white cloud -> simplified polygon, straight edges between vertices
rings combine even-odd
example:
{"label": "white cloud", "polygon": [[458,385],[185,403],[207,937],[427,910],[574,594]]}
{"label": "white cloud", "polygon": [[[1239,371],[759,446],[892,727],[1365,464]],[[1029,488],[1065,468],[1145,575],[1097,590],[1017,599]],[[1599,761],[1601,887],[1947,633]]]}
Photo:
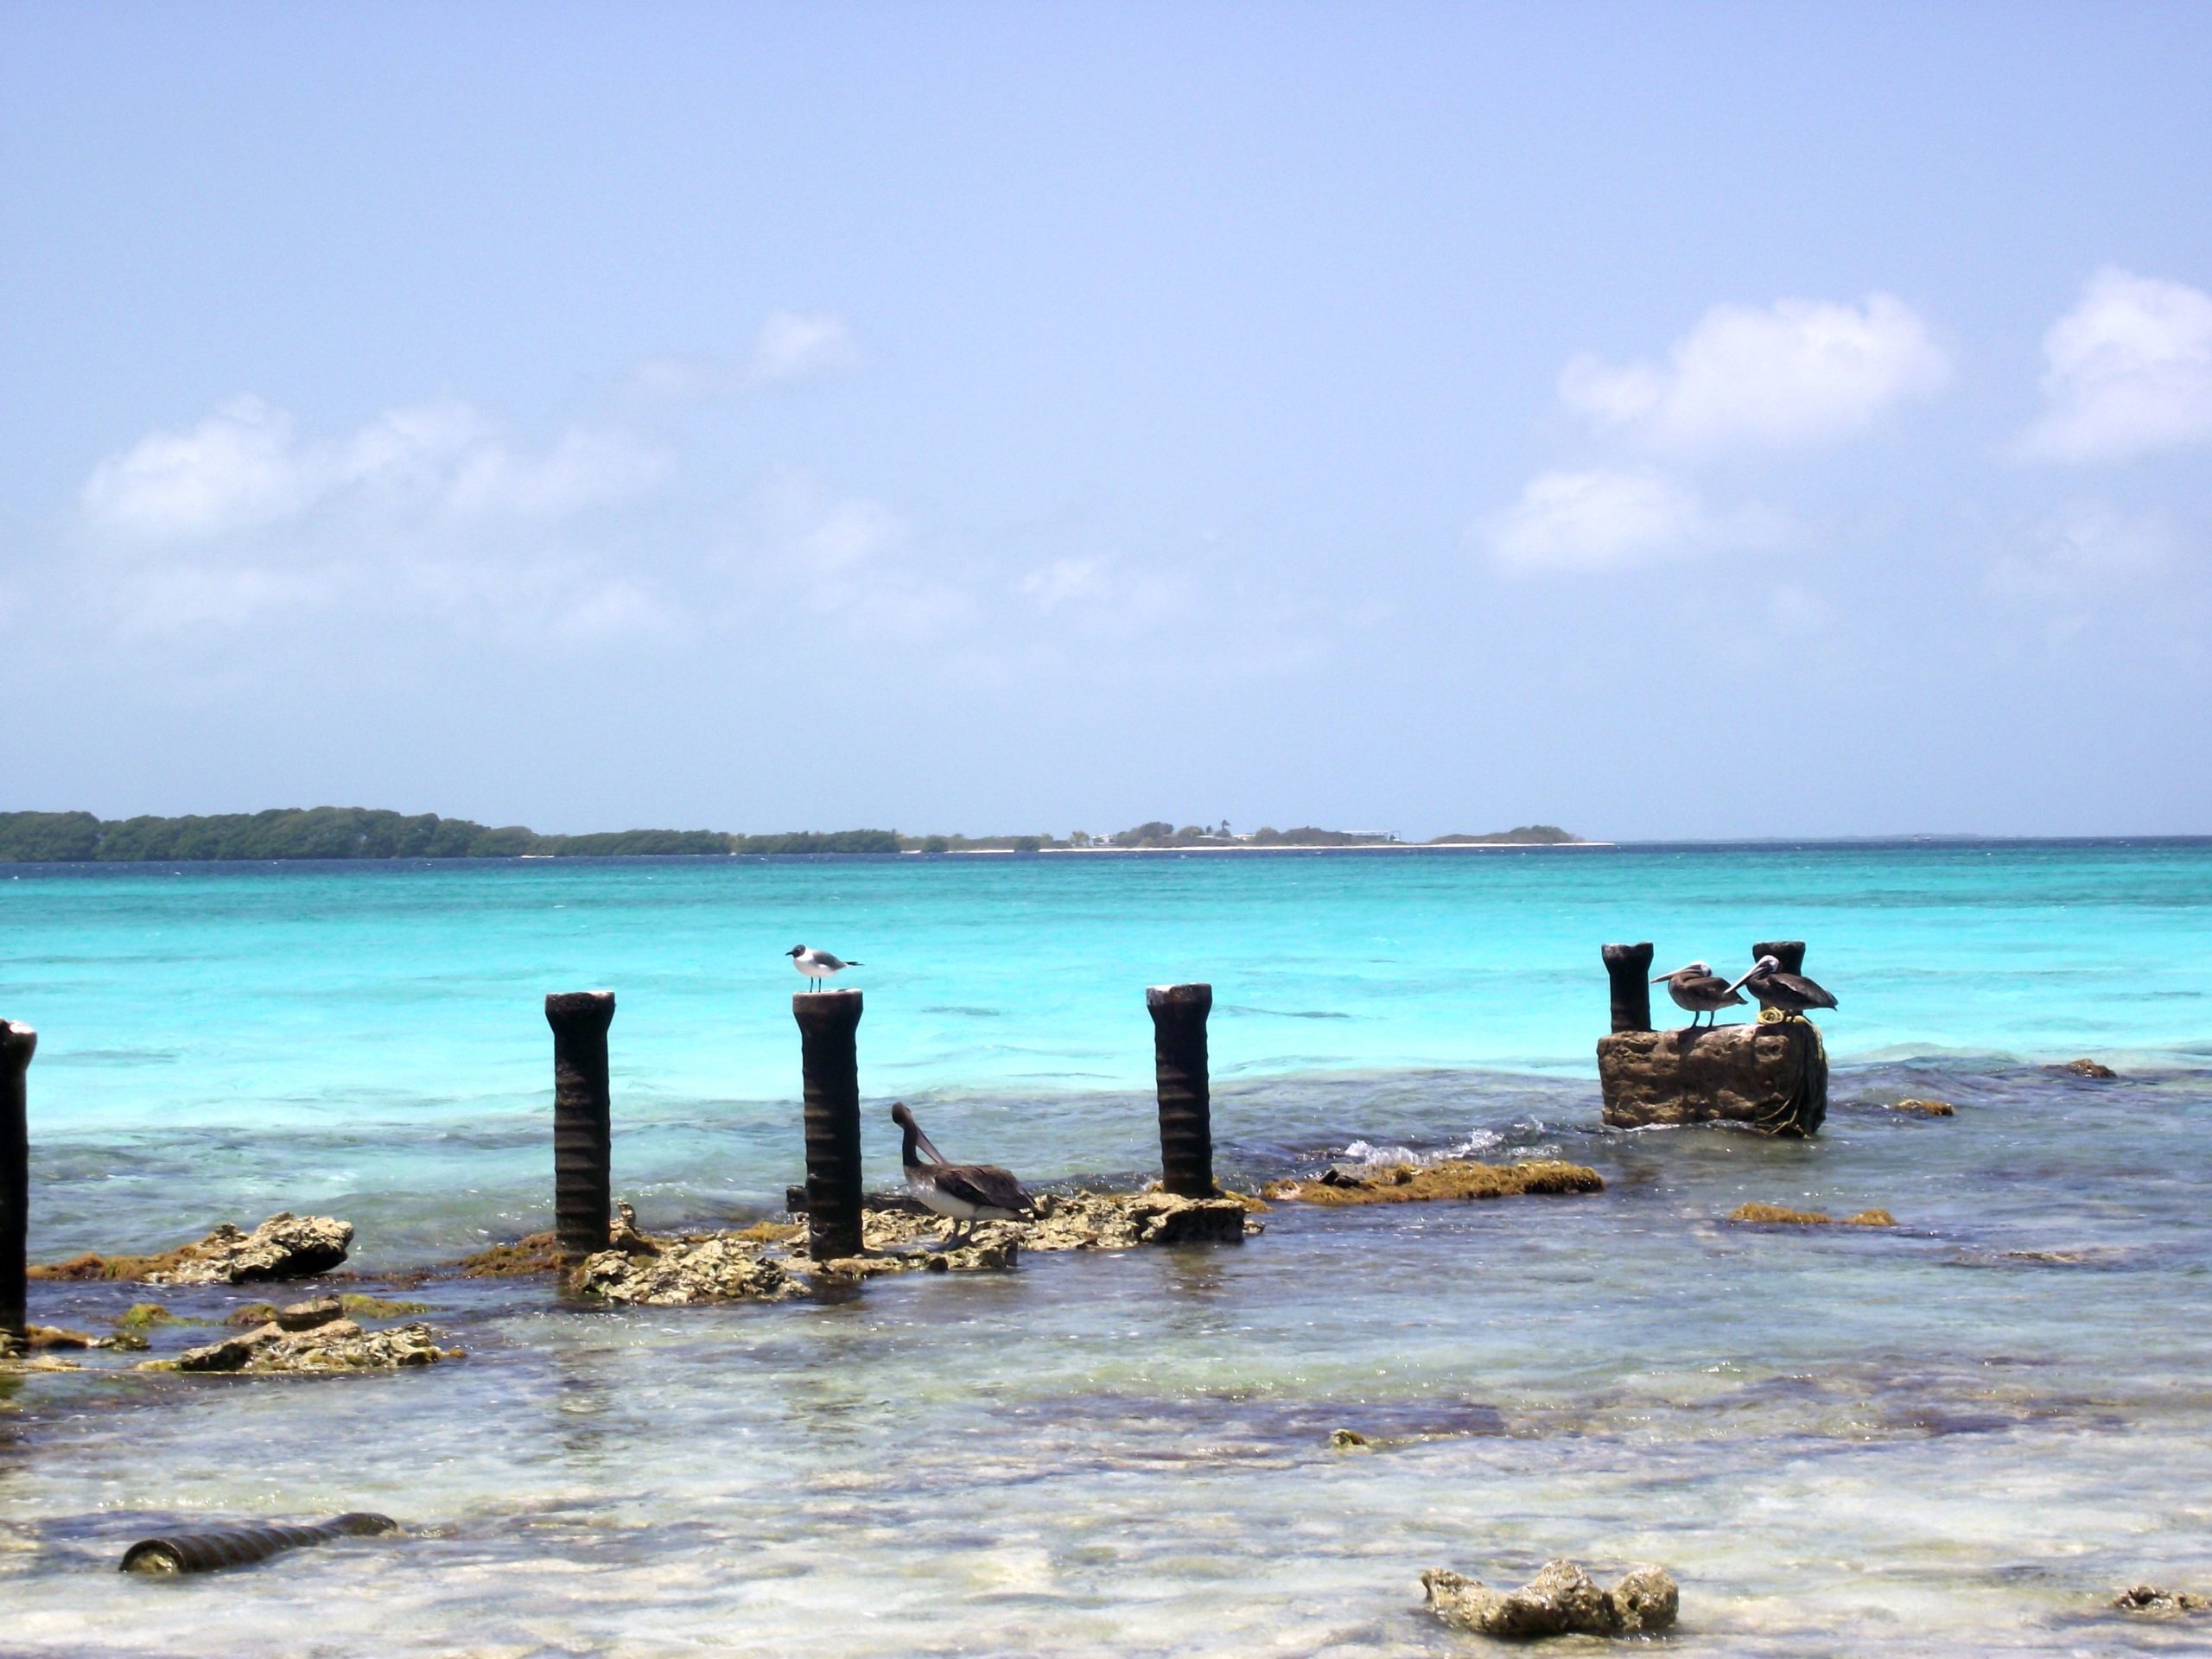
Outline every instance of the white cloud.
{"label": "white cloud", "polygon": [[2028,459],[2073,463],[2126,461],[2154,451],[2212,441],[2212,295],[2179,283],[2139,276],[2108,266],[2091,277],[2075,307],[2055,324],[2045,336],[2044,411],[2018,441],[2018,452]]}
{"label": "white cloud", "polygon": [[1513,574],[1607,571],[1767,544],[1775,539],[1777,528],[1769,515],[1753,507],[1721,517],[1713,515],[1695,492],[1651,467],[1547,472],[1531,480],[1516,503],[1477,526],[1475,533],[1498,567]]}
{"label": "white cloud", "polygon": [[190,431],[152,433],[128,450],[99,462],[86,479],[79,493],[83,509],[94,524],[124,535],[151,539],[202,537],[265,524],[294,513],[313,500],[322,486],[313,468],[302,465],[288,415],[249,395],[225,404]]}
{"label": "white cloud", "polygon": [[1895,406],[1939,390],[1950,377],[1950,359],[1920,315],[1896,296],[1875,292],[1860,307],[1785,298],[1767,308],[1717,305],[1669,349],[1665,363],[1639,362],[1616,368],[1586,354],[1569,362],[1558,384],[1561,400],[1601,429],[1616,430],[1654,448],[1691,454],[1739,448],[1784,448],[1834,442],[1864,431]]}
{"label": "white cloud", "polygon": [[664,460],[622,430],[572,430],[540,453],[512,445],[493,423],[463,403],[443,402],[389,410],[341,442],[300,443],[288,414],[248,396],[226,404],[188,433],[154,433],[95,467],[79,492],[81,507],[93,528],[124,541],[151,543],[202,541],[263,528],[320,510],[448,514],[464,518],[554,518],[636,493],[657,482],[667,469]]}
{"label": "white cloud", "polygon": [[798,313],[778,311],[770,315],[757,335],[747,376],[755,384],[784,382],[809,378],[851,366],[858,359],[857,346],[844,321],[828,312]]}
{"label": "white cloud", "polygon": [[2071,606],[2158,577],[2182,563],[2188,543],[2177,526],[2164,514],[2126,512],[2102,501],[2083,500],[2070,503],[2035,526],[2028,550],[1997,561],[1989,573],[1992,589],[2005,597],[2052,601]]}

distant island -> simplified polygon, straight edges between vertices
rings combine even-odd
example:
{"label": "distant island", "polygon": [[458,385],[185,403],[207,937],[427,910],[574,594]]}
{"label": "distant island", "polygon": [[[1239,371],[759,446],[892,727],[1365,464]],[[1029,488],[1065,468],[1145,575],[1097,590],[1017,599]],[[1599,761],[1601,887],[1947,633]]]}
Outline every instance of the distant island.
{"label": "distant island", "polygon": [[572,836],[543,835],[522,826],[490,827],[464,819],[359,808],[273,809],[255,813],[102,820],[87,812],[0,811],[0,862],[159,861],[704,855],[1045,853],[1268,849],[1591,845],[1556,826],[1531,825],[1482,836],[1454,835],[1408,843],[1390,834],[1303,827],[1233,834],[1228,824],[1179,827],[1156,820],[1111,835],[968,836],[954,835],[912,836],[880,829],[753,836],[709,830],[639,830]]}

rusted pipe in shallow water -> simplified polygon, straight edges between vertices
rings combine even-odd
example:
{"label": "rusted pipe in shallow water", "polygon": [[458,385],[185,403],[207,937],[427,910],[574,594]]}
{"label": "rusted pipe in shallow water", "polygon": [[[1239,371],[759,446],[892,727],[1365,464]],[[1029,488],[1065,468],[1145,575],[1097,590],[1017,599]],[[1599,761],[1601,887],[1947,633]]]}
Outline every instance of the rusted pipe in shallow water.
{"label": "rusted pipe in shallow water", "polygon": [[28,1342],[27,1294],[27,1234],[29,1197],[27,1108],[27,1069],[36,1047],[36,1031],[27,1026],[0,1020],[0,1347]]}
{"label": "rusted pipe in shallow water", "polygon": [[1651,1030],[1649,970],[1655,950],[1650,942],[1633,944],[1607,944],[1600,950],[1611,982],[1611,1028],[1614,1033]]}
{"label": "rusted pipe in shallow water", "polygon": [[602,990],[547,995],[544,1006],[555,1043],[554,1143],[556,1230],[559,1252],[564,1262],[572,1264],[609,1246],[611,1203],[611,1113],[607,1036],[615,1008],[614,993]]}
{"label": "rusted pipe in shallow water", "polygon": [[1752,949],[1753,963],[1770,954],[1777,959],[1780,971],[1790,974],[1802,974],[1806,945],[1804,941],[1764,941],[1755,944]]}
{"label": "rusted pipe in shallow water", "polygon": [[793,1013],[801,1033],[809,1255],[818,1261],[853,1257],[861,1254],[862,1173],[855,1033],[864,1005],[861,991],[844,989],[793,994]]}
{"label": "rusted pipe in shallow water", "polygon": [[354,1511],[325,1522],[308,1525],[260,1524],[159,1536],[134,1542],[123,1557],[119,1570],[146,1576],[170,1576],[206,1572],[258,1562],[289,1549],[322,1544],[341,1537],[378,1535],[399,1531],[398,1524],[387,1516]]}
{"label": "rusted pipe in shallow water", "polygon": [[1145,1000],[1155,1029],[1156,1082],[1164,1188],[1168,1193],[1188,1198],[1212,1198],[1220,1196],[1212,1175],[1207,1020],[1212,999],[1210,983],[1147,987]]}

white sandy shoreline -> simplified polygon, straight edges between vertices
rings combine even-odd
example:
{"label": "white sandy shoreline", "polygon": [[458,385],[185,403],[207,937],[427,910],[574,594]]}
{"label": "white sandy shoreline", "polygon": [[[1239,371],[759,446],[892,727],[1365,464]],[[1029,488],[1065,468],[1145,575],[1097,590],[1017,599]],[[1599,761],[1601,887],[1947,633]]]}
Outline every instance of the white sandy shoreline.
{"label": "white sandy shoreline", "polygon": [[949,848],[938,853],[925,853],[920,849],[900,849],[901,856],[1123,855],[1203,854],[1224,854],[1414,852],[1445,853],[1520,850],[1544,851],[1612,849],[1618,844],[1607,842],[1580,841],[1567,842],[1475,842],[1434,843],[1366,843],[1345,845],[1243,844],[1194,844],[1185,846],[1133,847],[1108,846],[1073,847],[1041,847],[1023,853],[1010,848]]}

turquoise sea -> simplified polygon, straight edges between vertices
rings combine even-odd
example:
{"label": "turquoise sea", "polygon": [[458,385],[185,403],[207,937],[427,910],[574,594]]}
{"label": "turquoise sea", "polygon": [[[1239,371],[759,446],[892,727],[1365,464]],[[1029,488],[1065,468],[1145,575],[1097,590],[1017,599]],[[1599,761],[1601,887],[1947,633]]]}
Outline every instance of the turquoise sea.
{"label": "turquoise sea", "polygon": [[[1605,1173],[1599,1198],[1319,1213],[1280,1205],[1244,1247],[1025,1259],[1014,1274],[878,1281],[839,1304],[608,1313],[564,1308],[544,1285],[433,1280],[417,1293],[470,1357],[424,1374],[302,1382],[81,1373],[0,1380],[0,1654],[1403,1654],[1480,1651],[1418,1611],[1423,1567],[1516,1582],[1548,1556],[1667,1564],[1684,1583],[1683,1653],[2185,1652],[2212,1634],[2101,1613],[2113,1590],[2145,1579],[2212,1591],[2212,842],[1636,848],[1497,852],[213,867],[0,867],[0,1014],[41,1030],[31,1078],[34,1258],[162,1245],[288,1207],[352,1219],[362,1272],[401,1273],[550,1224],[550,990],[612,988],[616,1186],[651,1227],[758,1218],[801,1173],[791,944],[855,957],[873,1179],[896,1181],[888,1102],[909,1100],[950,1155],[1006,1162],[1035,1184],[1144,1177],[1156,1162],[1146,984],[1209,980],[1220,1169],[1240,1179],[1366,1158],[1564,1154]],[[1608,1008],[1600,944],[1649,938],[1664,969],[1697,957],[1734,972],[1765,938],[1808,940],[1806,969],[1841,1000],[1822,1025],[1836,1072],[1822,1136],[1781,1144],[1723,1130],[1603,1131],[1592,1053]],[[111,1572],[124,1543],[157,1526],[358,1508],[387,1510],[414,1531],[202,1580],[149,1585]],[[1896,1232],[1765,1233],[1720,1220],[1745,1198],[1897,1215]],[[142,1290],[36,1283],[35,1321],[100,1326]],[[1909,1093],[1955,1102],[1955,1119],[1907,1120],[1881,1108]],[[219,1317],[240,1294],[167,1293],[177,1311]],[[2101,1082],[2050,1069],[2087,1054],[2121,1073]],[[1370,1434],[1372,1452],[1332,1452],[1336,1426]]]}

